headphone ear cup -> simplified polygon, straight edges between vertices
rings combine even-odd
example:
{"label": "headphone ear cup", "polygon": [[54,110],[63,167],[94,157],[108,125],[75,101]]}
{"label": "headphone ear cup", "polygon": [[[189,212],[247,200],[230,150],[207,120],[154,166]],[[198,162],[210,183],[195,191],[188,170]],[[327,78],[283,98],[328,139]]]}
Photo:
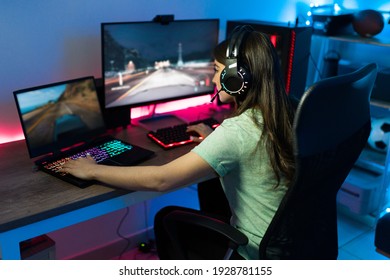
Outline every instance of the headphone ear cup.
{"label": "headphone ear cup", "polygon": [[227,67],[225,67],[221,73],[220,80],[221,86],[224,91],[230,95],[235,96],[245,95],[245,94],[251,85],[251,76],[249,71],[244,66],[240,66],[238,70],[236,67],[229,67],[230,63]]}
{"label": "headphone ear cup", "polygon": [[224,91],[229,94],[233,96],[238,96],[243,97],[249,89],[251,85],[251,77],[249,69],[240,60],[240,49],[243,43],[246,39],[249,34],[253,31],[252,27],[244,25],[245,26],[239,26],[234,29],[232,33],[227,47],[226,56],[226,60],[225,67],[221,73],[220,80],[221,86]]}

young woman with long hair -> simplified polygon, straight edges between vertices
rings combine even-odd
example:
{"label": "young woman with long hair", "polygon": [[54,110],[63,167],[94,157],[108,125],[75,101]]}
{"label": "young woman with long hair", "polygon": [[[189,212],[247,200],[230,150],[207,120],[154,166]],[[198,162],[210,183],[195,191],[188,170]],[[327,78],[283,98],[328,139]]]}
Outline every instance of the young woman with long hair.
{"label": "young woman with long hair", "polygon": [[258,259],[258,247],[262,237],[274,215],[286,190],[294,175],[294,164],[292,140],[293,109],[284,88],[277,54],[267,35],[246,28],[242,33],[230,37],[239,42],[239,46],[234,46],[239,67],[244,66],[250,77],[248,86],[244,93],[234,94],[226,89],[224,77],[229,58],[228,49],[233,47],[231,39],[221,43],[216,47],[214,55],[215,73],[213,80],[217,88],[220,101],[224,103],[234,102],[235,108],[233,116],[224,120],[214,131],[202,124],[188,127],[188,131],[195,131],[202,136],[193,140],[200,143],[187,154],[162,166],[144,166],[118,167],[99,165],[90,157],[69,161],[62,170],[83,179],[92,179],[130,190],[142,190],[165,191],[181,187],[200,178],[219,177],[230,207],[232,215],[230,222],[247,236],[249,240],[248,245],[237,250],[240,256],[246,259]]}

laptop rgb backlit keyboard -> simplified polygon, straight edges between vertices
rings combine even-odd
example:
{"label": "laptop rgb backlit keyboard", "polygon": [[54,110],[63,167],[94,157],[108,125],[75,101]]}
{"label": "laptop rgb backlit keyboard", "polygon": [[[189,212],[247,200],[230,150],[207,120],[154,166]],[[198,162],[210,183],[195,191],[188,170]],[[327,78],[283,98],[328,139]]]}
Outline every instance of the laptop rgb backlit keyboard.
{"label": "laptop rgb backlit keyboard", "polygon": [[63,157],[54,161],[45,163],[43,167],[51,171],[61,174],[65,175],[65,173],[61,173],[62,166],[69,160],[75,159],[89,155],[98,163],[132,149],[132,145],[114,139],[108,142],[99,145],[94,147],[92,147],[74,154]]}

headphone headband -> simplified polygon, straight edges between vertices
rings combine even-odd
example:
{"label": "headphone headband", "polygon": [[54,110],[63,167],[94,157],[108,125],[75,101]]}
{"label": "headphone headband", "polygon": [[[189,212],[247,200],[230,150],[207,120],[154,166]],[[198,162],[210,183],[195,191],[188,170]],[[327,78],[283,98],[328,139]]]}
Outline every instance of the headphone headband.
{"label": "headphone headband", "polygon": [[244,38],[248,36],[250,32],[254,31],[254,30],[251,26],[247,25],[242,25],[244,26],[237,26],[232,32],[230,40],[229,38],[229,43],[227,48],[226,55],[227,58],[237,58],[239,54],[239,49],[241,45]]}

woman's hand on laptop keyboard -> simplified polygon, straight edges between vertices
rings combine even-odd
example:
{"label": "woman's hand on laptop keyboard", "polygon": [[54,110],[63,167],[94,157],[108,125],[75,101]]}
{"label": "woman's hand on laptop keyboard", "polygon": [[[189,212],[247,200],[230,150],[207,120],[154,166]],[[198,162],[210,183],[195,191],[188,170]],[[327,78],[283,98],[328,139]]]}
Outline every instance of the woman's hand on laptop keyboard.
{"label": "woman's hand on laptop keyboard", "polygon": [[72,175],[79,178],[86,180],[90,180],[93,179],[92,176],[93,172],[92,172],[96,167],[97,163],[90,154],[85,157],[81,157],[77,159],[67,161],[62,167],[62,171]]}

